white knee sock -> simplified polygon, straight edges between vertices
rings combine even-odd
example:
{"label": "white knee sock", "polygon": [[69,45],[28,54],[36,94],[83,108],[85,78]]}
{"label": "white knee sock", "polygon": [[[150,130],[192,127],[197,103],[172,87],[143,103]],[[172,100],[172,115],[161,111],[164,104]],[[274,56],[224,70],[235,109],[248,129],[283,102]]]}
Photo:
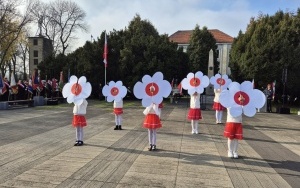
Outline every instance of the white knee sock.
{"label": "white knee sock", "polygon": [[196,120],[191,120],[192,133],[193,132],[195,131],[194,121]]}
{"label": "white knee sock", "polygon": [[222,117],[223,111],[217,111],[219,112],[218,115],[218,121],[221,122],[222,122]]}
{"label": "white knee sock", "polygon": [[233,152],[236,153],[237,153],[238,147],[238,141],[239,140],[235,139],[233,141]]}
{"label": "white knee sock", "polygon": [[118,115],[118,125],[122,125],[122,116],[120,115]]}
{"label": "white knee sock", "polygon": [[153,129],[152,132],[153,136],[152,137],[152,144],[155,145],[156,145],[156,133],[157,133],[156,129]]}
{"label": "white knee sock", "polygon": [[115,124],[118,125],[119,125],[118,122],[118,115],[115,114]]}
{"label": "white knee sock", "polygon": [[77,140],[83,141],[83,127],[78,127],[80,126],[76,127],[76,140],[79,141]]}
{"label": "white knee sock", "polygon": [[216,115],[215,113],[216,121],[219,122],[219,111],[216,110]]}
{"label": "white knee sock", "polygon": [[232,140],[228,138],[228,144],[227,142],[228,146],[228,151],[231,152],[233,151],[233,148],[234,140]]}
{"label": "white knee sock", "polygon": [[195,120],[194,124],[195,132],[198,133],[198,120]]}
{"label": "white knee sock", "polygon": [[149,144],[152,145],[153,137],[153,129],[148,129],[148,132]]}

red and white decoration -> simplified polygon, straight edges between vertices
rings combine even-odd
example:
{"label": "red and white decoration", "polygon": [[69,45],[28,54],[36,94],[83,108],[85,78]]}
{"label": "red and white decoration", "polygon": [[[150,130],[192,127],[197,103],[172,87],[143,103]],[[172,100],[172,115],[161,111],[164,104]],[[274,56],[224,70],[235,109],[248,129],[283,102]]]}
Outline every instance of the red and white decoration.
{"label": "red and white decoration", "polygon": [[78,105],[82,104],[83,100],[84,99],[88,98],[90,96],[92,89],[91,85],[87,80],[85,76],[81,76],[79,79],[74,75],[73,74],[70,78],[69,83],[65,84],[62,91],[62,94],[64,98],[67,98],[67,102],[69,103],[73,103],[77,105]]}
{"label": "red and white decoration", "polygon": [[143,107],[147,107],[154,103],[158,105],[159,104],[163,101],[163,97],[167,98],[170,94],[172,89],[171,85],[168,81],[163,79],[163,74],[160,72],[156,72],[152,77],[148,75],[144,75],[142,79],[142,82],[138,81],[134,86],[133,91],[136,98],[141,99],[142,99],[142,105]]}
{"label": "red and white decoration", "polygon": [[245,81],[241,84],[240,84],[236,82],[232,82],[228,87],[229,90],[223,90],[221,94],[220,95],[220,102],[224,107],[229,108],[230,114],[234,117],[240,116],[243,112],[245,116],[252,117],[256,114],[256,108],[262,108],[265,103],[265,96],[262,91],[261,91],[257,89],[253,89],[252,83],[249,81]]}
{"label": "red and white decoration", "polygon": [[206,88],[209,84],[209,78],[200,71],[199,71],[194,74],[195,73],[189,73],[186,78],[183,79],[181,83],[182,83],[182,88],[186,90],[188,90],[188,94],[191,95],[192,95],[196,92],[200,94],[204,92],[204,88]]}
{"label": "red and white decoration", "polygon": [[113,101],[118,102],[127,95],[127,90],[125,86],[124,87],[122,81],[116,81],[118,82],[110,81],[109,84],[104,86],[102,90],[102,94],[107,97],[107,102],[111,102]]}
{"label": "red and white decoration", "polygon": [[214,89],[220,89],[222,90],[227,89],[228,85],[233,82],[232,81],[232,80],[228,78],[228,76],[224,74],[225,75],[216,74],[216,75],[211,77],[210,79],[210,83],[214,86]]}

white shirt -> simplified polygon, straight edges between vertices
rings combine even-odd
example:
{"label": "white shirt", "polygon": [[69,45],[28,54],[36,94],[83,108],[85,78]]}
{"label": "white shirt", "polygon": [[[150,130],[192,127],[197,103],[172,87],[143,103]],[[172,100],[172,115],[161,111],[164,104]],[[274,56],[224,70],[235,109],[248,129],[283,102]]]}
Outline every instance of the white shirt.
{"label": "white shirt", "polygon": [[147,107],[145,107],[147,108],[143,111],[144,115],[150,114],[154,114],[159,115],[158,107],[159,106],[153,103],[149,106]]}
{"label": "white shirt", "polygon": [[242,123],[242,115],[235,117],[232,116],[229,111],[229,108],[227,108],[227,122],[240,123]]}
{"label": "white shirt", "polygon": [[219,98],[221,93],[221,89],[214,89],[215,97],[214,98],[214,102],[218,102],[219,104]]}
{"label": "white shirt", "polygon": [[200,94],[197,93],[197,95],[191,95],[190,102],[190,108],[200,108]]}
{"label": "white shirt", "polygon": [[81,105],[77,105],[75,104],[73,108],[73,111],[74,115],[84,115],[86,114],[86,110],[88,103],[84,98],[82,105],[81,103]]}
{"label": "white shirt", "polygon": [[121,100],[117,102],[115,100],[113,106],[115,108],[123,108],[123,101],[121,98]]}

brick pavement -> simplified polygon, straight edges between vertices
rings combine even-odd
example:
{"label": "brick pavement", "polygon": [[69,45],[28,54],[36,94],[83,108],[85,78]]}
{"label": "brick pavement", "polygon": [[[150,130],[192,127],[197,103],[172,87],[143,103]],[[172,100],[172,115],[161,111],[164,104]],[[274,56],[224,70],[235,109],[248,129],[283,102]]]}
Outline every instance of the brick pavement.
{"label": "brick pavement", "polygon": [[[71,125],[72,111],[72,105],[65,104],[57,106],[48,106],[0,111],[0,187],[299,187],[300,183],[300,116],[269,113],[259,113],[253,118],[243,117],[245,139],[239,143],[239,159],[233,159],[227,158],[227,141],[222,135],[224,125],[215,125],[214,111],[206,110],[202,111],[204,119],[200,123],[200,135],[191,135],[190,123],[185,119],[188,108],[186,102],[173,105],[165,103],[162,113],[163,128],[158,131],[157,143],[158,151],[152,152],[147,151],[148,143],[147,130],[141,127],[144,116],[140,102],[124,101],[123,131],[114,131],[114,116],[112,112],[112,104],[107,105],[104,101],[89,101],[87,118],[88,127],[84,128],[84,137],[85,145],[80,147],[74,147],[75,131]],[[225,122],[226,113],[222,117]]]}

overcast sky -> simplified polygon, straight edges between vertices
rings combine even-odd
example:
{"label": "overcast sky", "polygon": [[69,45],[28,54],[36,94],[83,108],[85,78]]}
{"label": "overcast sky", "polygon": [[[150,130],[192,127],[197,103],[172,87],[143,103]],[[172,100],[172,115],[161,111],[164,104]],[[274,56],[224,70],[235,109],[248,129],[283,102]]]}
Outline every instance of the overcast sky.
{"label": "overcast sky", "polygon": [[218,29],[235,38],[240,30],[244,32],[251,17],[257,17],[259,13],[274,15],[279,10],[296,12],[298,7],[300,7],[300,0],[71,0],[78,4],[87,14],[86,20],[89,27],[89,33],[83,33],[80,32],[76,35],[80,38],[73,45],[72,50],[84,45],[85,41],[91,40],[91,34],[96,39],[105,29],[108,33],[114,29],[117,30],[125,29],[136,14],[140,15],[142,19],[150,21],[160,34],[166,34],[170,35],[179,30],[193,30],[197,23],[201,29],[204,25],[209,29]]}

